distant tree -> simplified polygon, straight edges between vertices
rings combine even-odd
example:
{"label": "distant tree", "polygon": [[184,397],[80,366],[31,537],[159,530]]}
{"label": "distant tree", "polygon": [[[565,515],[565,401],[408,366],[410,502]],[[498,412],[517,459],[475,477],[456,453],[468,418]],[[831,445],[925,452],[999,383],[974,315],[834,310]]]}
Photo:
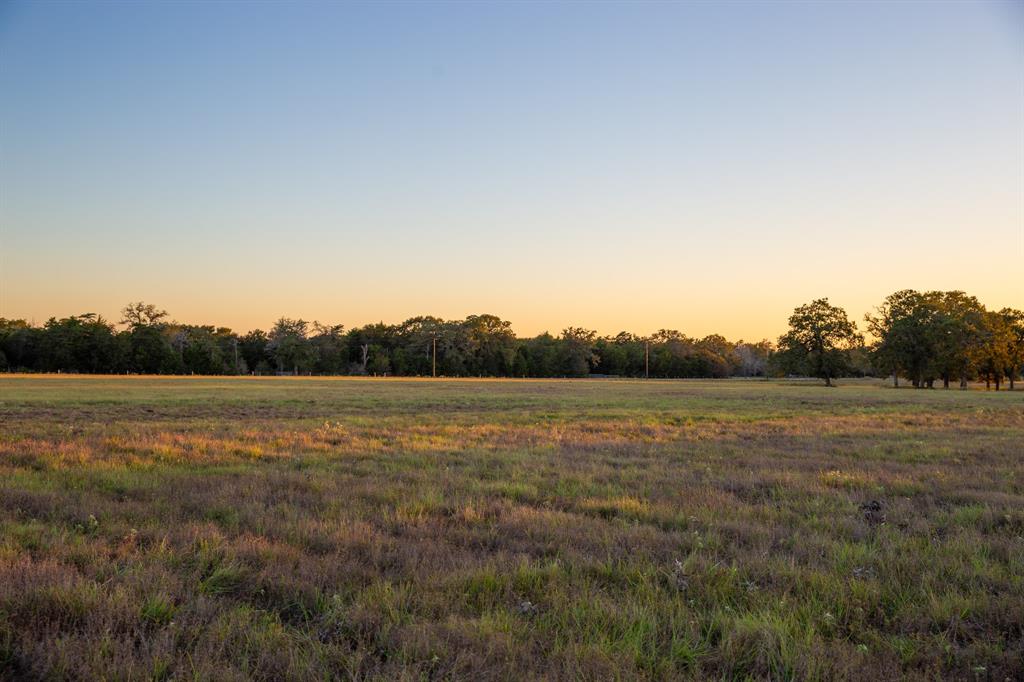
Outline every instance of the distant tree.
{"label": "distant tree", "polygon": [[538,377],[552,377],[562,375],[561,368],[561,351],[562,345],[560,341],[547,332],[546,332],[527,340],[522,344],[517,352],[517,357],[514,364],[522,372],[521,376]]}
{"label": "distant tree", "polygon": [[849,364],[846,372],[847,376],[863,377],[868,376],[874,376],[874,364],[870,355],[869,349],[862,344],[859,344],[849,351]]}
{"label": "distant tree", "polygon": [[443,374],[451,354],[455,352],[455,339],[458,334],[454,324],[432,316],[419,316],[404,321],[397,329],[397,342],[401,347],[402,353],[396,355],[394,372],[428,377],[434,370],[435,350],[437,362],[437,371]]}
{"label": "distant tree", "polygon": [[933,363],[943,381],[944,388],[948,388],[951,379],[958,379],[962,388],[966,388],[968,380],[972,372],[973,351],[981,342],[983,334],[985,309],[976,298],[961,291],[930,292],[930,301],[936,308],[936,312],[931,318],[932,323],[930,351],[934,354]]}
{"label": "distant tree", "polygon": [[1014,390],[1017,377],[1021,376],[1024,365],[1024,311],[1008,308],[1004,308],[998,312],[1003,318],[1008,329],[1007,340],[1007,353],[1006,374],[1008,378],[1010,390]]}
{"label": "distant tree", "polygon": [[310,368],[313,358],[313,350],[308,341],[308,322],[300,319],[293,319],[281,317],[275,324],[268,336],[267,351],[275,362],[279,372],[290,372],[295,375]]}
{"label": "distant tree", "polygon": [[821,298],[795,309],[789,320],[789,331],[780,337],[778,343],[780,359],[788,369],[825,379],[826,386],[831,386],[833,378],[843,375],[849,367],[851,350],[861,345],[862,339],[855,326],[843,309],[830,304],[827,298]]}
{"label": "distant tree", "polygon": [[468,316],[461,324],[461,337],[464,341],[462,350],[464,355],[467,373],[474,375],[493,376],[507,376],[511,371],[515,356],[515,346],[516,340],[510,323],[496,316],[484,314]]}
{"label": "distant tree", "polygon": [[223,372],[226,374],[242,374],[246,372],[244,360],[239,348],[240,340],[239,336],[230,329],[226,327],[216,327],[213,337],[219,349],[223,362]]}
{"label": "distant tree", "polygon": [[598,339],[595,346],[595,351],[600,359],[596,369],[597,373],[621,376],[643,376],[644,370],[644,340],[628,332],[623,331],[613,337],[606,337]]}
{"label": "distant tree", "polygon": [[735,345],[720,335],[714,334],[703,338],[696,343],[696,349],[701,361],[702,368],[706,368],[702,375],[714,378],[723,378],[731,376],[737,372],[740,362],[735,350]]}
{"label": "distant tree", "polygon": [[335,375],[346,373],[348,366],[348,352],[347,341],[344,334],[344,326],[340,324],[332,325],[325,325],[314,321],[313,326],[313,332],[309,340],[313,353],[313,370],[319,374]]}
{"label": "distant tree", "polygon": [[[182,357],[184,348],[184,342],[179,328],[171,329],[165,321],[168,313],[150,304],[139,302],[128,304],[122,311],[121,323],[128,325],[127,338],[129,347],[127,365],[132,371],[150,374],[169,374],[182,372],[184,368]],[[177,340],[177,347],[173,344]]]}
{"label": "distant tree", "polygon": [[937,340],[935,318],[939,310],[933,294],[928,295],[912,290],[902,290],[889,295],[877,310],[877,314],[865,316],[869,331],[878,339],[872,351],[875,363],[879,368],[893,373],[894,384],[898,385],[898,375],[904,373],[910,377],[915,387],[924,386],[937,371],[935,365]]}
{"label": "distant tree", "polygon": [[223,374],[230,366],[228,357],[233,357],[233,348],[230,356],[225,356],[225,350],[215,328],[211,326],[180,325],[174,330],[172,343],[178,350],[185,372],[203,375],[216,375]]}
{"label": "distant tree", "polygon": [[696,342],[685,335],[676,330],[660,329],[649,338],[650,350],[650,376],[667,378],[671,377],[678,378],[701,376],[702,368],[707,366],[706,358],[698,358]]}
{"label": "distant tree", "polygon": [[238,342],[239,355],[246,370],[259,374],[270,372],[274,361],[267,349],[269,341],[267,334],[263,331],[257,329],[249,332],[240,338]]}
{"label": "distant tree", "polygon": [[739,362],[736,372],[741,376],[749,377],[762,376],[767,376],[768,368],[768,360],[773,349],[772,343],[766,339],[756,343],[748,343],[741,340],[735,345],[735,353]]}
{"label": "distant tree", "polygon": [[999,391],[1008,367],[1014,362],[1012,358],[1014,335],[1012,321],[998,312],[985,312],[979,342],[973,349],[973,362],[981,379],[985,381],[987,389],[994,384],[995,390]]}
{"label": "distant tree", "polygon": [[563,373],[567,376],[581,377],[589,374],[593,367],[597,365],[600,359],[595,350],[596,332],[582,328],[570,327],[563,330],[560,340],[562,347],[562,360],[561,364]]}
{"label": "distant tree", "polygon": [[39,330],[21,318],[17,320],[0,318],[0,369],[11,370],[35,368],[37,360],[39,345]]}
{"label": "distant tree", "polygon": [[166,310],[160,310],[151,304],[146,304],[140,301],[135,303],[130,303],[122,309],[122,315],[121,324],[125,324],[132,328],[139,326],[155,326],[161,323],[167,316]]}
{"label": "distant tree", "polygon": [[124,359],[124,345],[111,324],[98,315],[90,313],[59,319],[51,318],[44,326],[38,339],[37,358],[38,368],[48,371],[66,371],[92,373],[108,373],[118,371]]}
{"label": "distant tree", "polygon": [[172,339],[165,334],[163,326],[147,326],[141,325],[132,328],[128,333],[130,351],[129,366],[132,371],[147,374],[171,374],[183,372],[183,366],[180,353],[172,344]]}
{"label": "distant tree", "polygon": [[387,349],[380,345],[376,344],[370,344],[367,355],[368,355],[367,371],[375,376],[387,376],[391,371],[391,363]]}
{"label": "distant tree", "polygon": [[390,354],[398,343],[399,330],[394,326],[379,322],[350,330],[346,336],[349,350],[349,357],[352,362],[350,366],[350,373],[363,375],[374,372],[370,364],[373,355],[379,356],[383,354],[389,357],[389,372],[390,370]]}

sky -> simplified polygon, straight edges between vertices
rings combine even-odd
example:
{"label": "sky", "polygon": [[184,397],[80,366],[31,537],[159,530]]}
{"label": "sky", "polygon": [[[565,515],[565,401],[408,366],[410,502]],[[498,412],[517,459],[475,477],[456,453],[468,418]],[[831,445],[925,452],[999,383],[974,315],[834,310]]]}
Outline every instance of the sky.
{"label": "sky", "polygon": [[1024,306],[1024,4],[975,2],[285,3],[6,2],[0,6],[0,316],[36,321],[93,311],[113,320],[128,301],[153,302],[181,322],[267,329],[281,315],[353,326],[429,314],[450,319],[488,312],[509,320],[521,336],[579,325],[607,334],[669,329],[752,340],[780,335],[794,306],[825,296],[858,320],[895,289],[965,289],[990,307]]}

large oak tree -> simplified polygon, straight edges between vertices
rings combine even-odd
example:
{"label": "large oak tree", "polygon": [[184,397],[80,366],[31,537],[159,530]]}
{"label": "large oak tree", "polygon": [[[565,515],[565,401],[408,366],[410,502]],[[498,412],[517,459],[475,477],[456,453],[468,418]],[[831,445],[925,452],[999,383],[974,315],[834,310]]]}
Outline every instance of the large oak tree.
{"label": "large oak tree", "polygon": [[845,373],[850,365],[850,352],[862,344],[862,338],[856,327],[842,308],[831,305],[827,298],[821,298],[795,309],[789,320],[790,330],[779,338],[779,361],[787,370],[824,379],[827,386],[832,386],[832,379]]}

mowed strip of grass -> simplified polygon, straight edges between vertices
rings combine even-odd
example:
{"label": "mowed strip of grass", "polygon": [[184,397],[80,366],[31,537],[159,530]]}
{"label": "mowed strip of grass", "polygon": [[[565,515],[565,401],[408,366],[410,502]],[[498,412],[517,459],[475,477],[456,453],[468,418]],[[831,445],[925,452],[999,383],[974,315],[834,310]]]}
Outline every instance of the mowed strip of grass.
{"label": "mowed strip of grass", "polygon": [[3,377],[0,386],[0,677],[64,679],[426,679],[909,678],[1020,679],[1024,674],[1024,393],[892,390],[874,382],[848,382],[839,388],[758,382],[506,381]]}

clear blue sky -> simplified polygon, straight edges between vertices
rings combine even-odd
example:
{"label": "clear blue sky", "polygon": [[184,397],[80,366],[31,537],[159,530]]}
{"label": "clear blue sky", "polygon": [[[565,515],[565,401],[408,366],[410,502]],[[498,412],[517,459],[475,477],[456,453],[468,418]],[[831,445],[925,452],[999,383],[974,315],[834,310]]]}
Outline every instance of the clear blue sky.
{"label": "clear blue sky", "polygon": [[718,331],[737,339],[776,335],[794,305],[827,295],[857,318],[896,288],[965,288],[991,306],[1024,305],[1024,14],[1019,3],[928,3],[228,3],[5,3],[0,8],[0,316],[36,319],[92,311],[116,318],[120,305],[139,298],[158,304],[182,321],[264,328],[280,315],[354,324],[426,314],[454,317],[486,311],[510,319],[520,334],[580,324],[608,333],[672,327],[697,336]]}

